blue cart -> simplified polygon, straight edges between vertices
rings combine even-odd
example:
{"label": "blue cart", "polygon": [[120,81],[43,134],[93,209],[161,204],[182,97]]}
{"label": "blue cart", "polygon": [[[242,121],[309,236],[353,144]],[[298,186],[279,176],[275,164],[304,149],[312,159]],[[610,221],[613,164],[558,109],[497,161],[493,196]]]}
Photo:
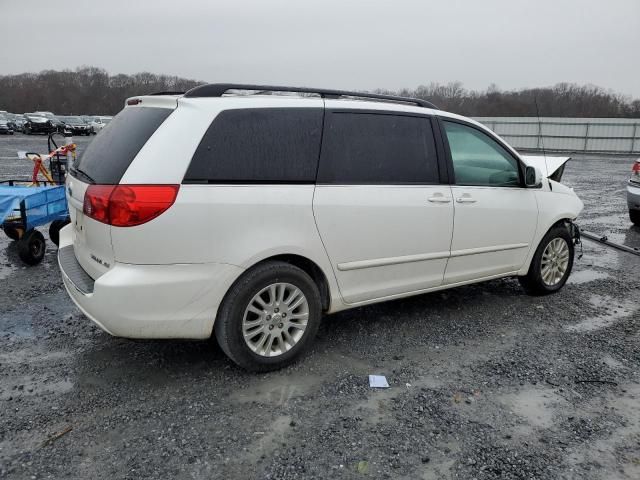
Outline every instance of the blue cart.
{"label": "blue cart", "polygon": [[19,256],[27,265],[35,265],[41,262],[45,254],[46,246],[44,235],[34,228],[49,224],[49,237],[57,246],[59,241],[59,230],[69,222],[69,215],[65,195],[65,187],[60,185],[45,184],[44,186],[30,186],[24,181],[7,180],[0,182],[0,220],[2,228],[7,236],[17,242]]}

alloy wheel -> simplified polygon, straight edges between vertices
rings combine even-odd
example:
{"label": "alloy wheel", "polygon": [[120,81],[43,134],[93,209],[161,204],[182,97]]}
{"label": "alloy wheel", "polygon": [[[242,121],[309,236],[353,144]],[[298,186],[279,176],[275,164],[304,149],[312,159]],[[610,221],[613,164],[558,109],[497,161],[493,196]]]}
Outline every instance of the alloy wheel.
{"label": "alloy wheel", "polygon": [[247,346],[255,353],[261,356],[270,357],[279,356],[290,350],[298,343],[303,336],[307,325],[309,314],[309,305],[306,297],[300,289],[293,284],[280,282],[271,284],[261,290],[251,299],[244,313],[242,324],[242,333]]}
{"label": "alloy wheel", "polygon": [[552,287],[558,284],[564,276],[569,266],[570,250],[566,240],[558,237],[550,241],[543,253],[541,263],[541,276],[544,283],[548,286]]}

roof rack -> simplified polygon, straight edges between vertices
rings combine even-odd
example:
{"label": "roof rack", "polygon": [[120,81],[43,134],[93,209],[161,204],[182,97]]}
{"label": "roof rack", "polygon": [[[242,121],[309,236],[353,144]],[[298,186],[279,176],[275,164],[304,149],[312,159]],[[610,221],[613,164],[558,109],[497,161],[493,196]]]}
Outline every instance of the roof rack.
{"label": "roof rack", "polygon": [[323,98],[330,98],[351,97],[371,99],[400,103],[414,104],[423,107],[433,109],[439,109],[433,104],[425,100],[415,98],[362,92],[349,91],[300,87],[275,86],[238,84],[208,84],[192,88],[183,95],[186,97],[220,97],[230,90],[253,90],[263,92],[291,92],[316,94]]}
{"label": "roof rack", "polygon": [[183,91],[161,91],[157,92],[154,92],[146,95],[150,96],[154,96],[173,95],[183,95],[186,93]]}

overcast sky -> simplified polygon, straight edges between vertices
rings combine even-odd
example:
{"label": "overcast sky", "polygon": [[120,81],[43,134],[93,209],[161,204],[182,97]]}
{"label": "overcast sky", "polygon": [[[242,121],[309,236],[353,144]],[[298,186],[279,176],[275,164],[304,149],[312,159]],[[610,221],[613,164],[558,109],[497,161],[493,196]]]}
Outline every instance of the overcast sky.
{"label": "overcast sky", "polygon": [[112,73],[132,73],[142,71],[171,74],[211,82],[265,83],[352,89],[398,88],[438,82],[462,81],[466,88],[483,89],[493,83],[504,89],[552,85],[559,82],[590,83],[640,98],[640,0],[234,0],[230,1],[180,0],[99,0],[68,2],[45,0],[0,0],[3,47],[0,51],[0,75],[89,65],[103,68]]}

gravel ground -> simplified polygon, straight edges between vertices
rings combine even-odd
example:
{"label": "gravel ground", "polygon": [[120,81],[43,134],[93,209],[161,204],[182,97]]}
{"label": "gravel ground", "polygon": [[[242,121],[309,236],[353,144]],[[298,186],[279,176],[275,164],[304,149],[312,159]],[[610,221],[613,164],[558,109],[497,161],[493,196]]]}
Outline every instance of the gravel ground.
{"label": "gravel ground", "polygon": [[[640,479],[640,258],[588,242],[568,284],[560,293],[539,299],[526,296],[514,279],[500,280],[358,309],[326,317],[312,351],[301,362],[282,371],[259,375],[245,373],[229,362],[217,346],[208,342],[132,341],[110,337],[92,324],[75,308],[63,290],[52,245],[42,265],[28,268],[21,265],[14,245],[4,238],[0,239],[0,449],[0,478],[177,478],[240,478],[285,479],[291,478]],[[628,245],[640,247],[640,231],[629,224],[623,190],[631,159],[578,157],[568,165],[564,181],[575,188],[586,204],[581,226]],[[29,165],[12,158],[17,150],[45,146],[45,137],[0,137],[0,178],[29,172]],[[369,374],[387,375],[391,388],[373,391],[366,380]]]}

